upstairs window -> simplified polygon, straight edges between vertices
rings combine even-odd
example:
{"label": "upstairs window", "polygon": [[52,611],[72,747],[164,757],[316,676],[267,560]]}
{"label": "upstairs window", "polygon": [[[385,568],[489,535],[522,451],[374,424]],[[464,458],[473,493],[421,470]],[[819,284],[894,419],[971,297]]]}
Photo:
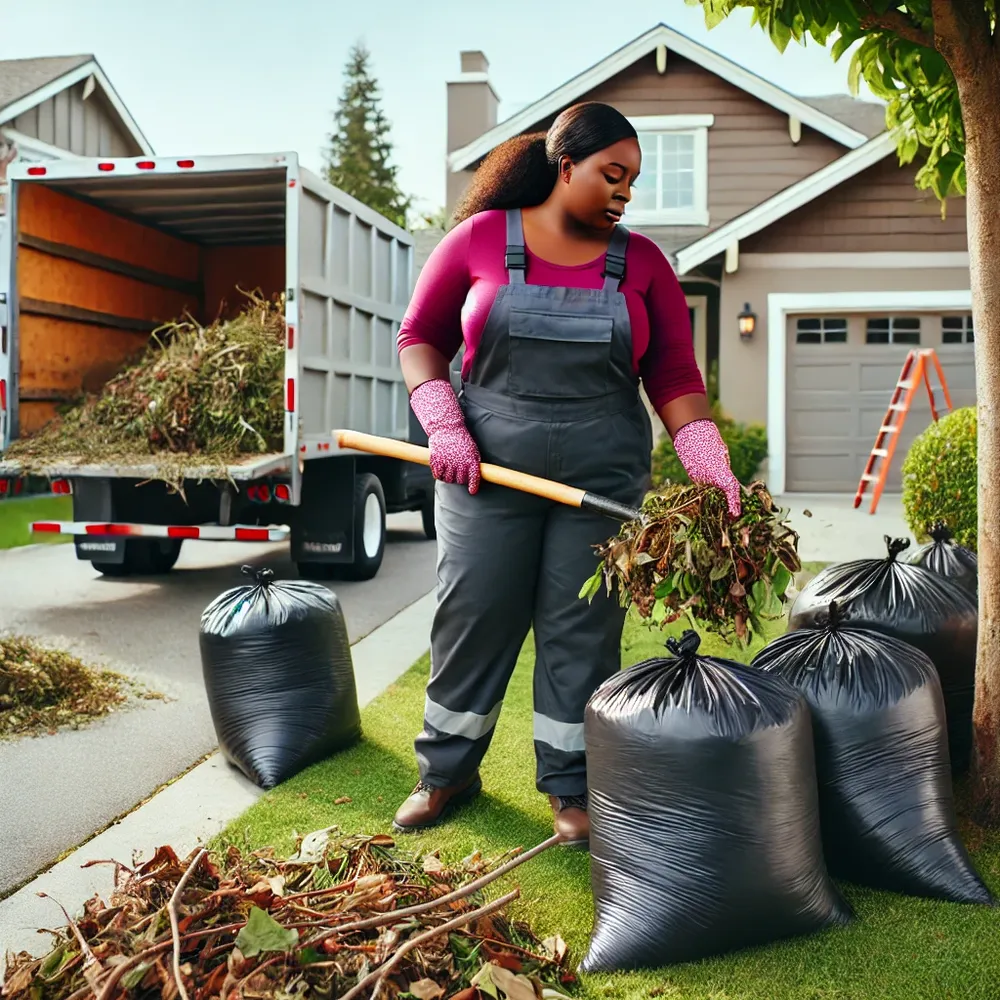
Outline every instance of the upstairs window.
{"label": "upstairs window", "polygon": [[641,174],[632,192],[632,199],[626,211],[625,224],[707,226],[709,222],[707,195],[707,133],[714,121],[714,115],[693,115],[689,116],[652,116],[629,119],[638,131],[642,160]]}

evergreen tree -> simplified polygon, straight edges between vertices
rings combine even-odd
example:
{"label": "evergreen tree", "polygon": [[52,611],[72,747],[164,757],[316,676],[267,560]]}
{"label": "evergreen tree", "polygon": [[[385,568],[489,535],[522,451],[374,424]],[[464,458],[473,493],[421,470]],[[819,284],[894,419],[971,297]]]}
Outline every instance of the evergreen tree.
{"label": "evergreen tree", "polygon": [[329,182],[399,225],[404,227],[411,198],[403,195],[396,180],[397,168],[389,163],[392,147],[389,137],[390,126],[379,106],[379,85],[369,69],[370,54],[361,42],[351,48],[345,71],[346,83],[335,117],[335,130],[328,138],[326,154],[326,175]]}

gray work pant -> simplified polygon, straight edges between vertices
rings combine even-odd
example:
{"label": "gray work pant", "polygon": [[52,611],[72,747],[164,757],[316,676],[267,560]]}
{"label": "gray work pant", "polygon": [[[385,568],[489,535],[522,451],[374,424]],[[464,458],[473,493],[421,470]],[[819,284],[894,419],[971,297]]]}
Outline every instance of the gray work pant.
{"label": "gray work pant", "polygon": [[591,603],[579,598],[580,588],[598,566],[593,547],[618,531],[615,521],[484,482],[474,497],[462,485],[436,483],[438,605],[431,636],[431,677],[427,690],[424,729],[414,743],[422,781],[439,788],[462,781],[478,767],[490,743],[509,681],[530,626],[534,626],[536,653],[534,680],[534,739],[537,789],[559,796],[581,795],[587,790],[583,727],[585,705],[598,686],[621,668],[620,643],[625,614],[615,594],[609,598],[603,588]]}

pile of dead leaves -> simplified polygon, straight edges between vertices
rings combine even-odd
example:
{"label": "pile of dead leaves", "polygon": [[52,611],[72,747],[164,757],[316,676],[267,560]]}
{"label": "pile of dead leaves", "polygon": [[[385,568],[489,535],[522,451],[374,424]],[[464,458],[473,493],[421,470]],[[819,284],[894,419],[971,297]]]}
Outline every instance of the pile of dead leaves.
{"label": "pile of dead leaves", "polygon": [[0,636],[0,739],[55,731],[65,727],[76,729],[121,707],[131,692],[141,697],[151,696],[132,680],[112,671],[90,667],[68,652],[43,646],[31,639],[17,636]]}
{"label": "pile of dead leaves", "polygon": [[558,937],[539,942],[528,927],[503,916],[518,890],[487,902],[482,891],[488,884],[547,847],[548,843],[489,865],[477,854],[451,867],[434,855],[423,857],[402,855],[388,835],[331,840],[329,830],[298,841],[296,854],[282,861],[270,849],[245,853],[231,845],[220,858],[201,849],[182,862],[169,846],[160,847],[151,860],[134,869],[116,863],[116,888],[108,904],[92,898],[81,918],[57,932],[55,947],[41,959],[23,953],[9,960],[2,996],[11,1000],[110,1000],[280,998],[360,1000],[403,997],[418,1000],[502,1000],[558,1000],[576,980],[566,969],[566,946]]}
{"label": "pile of dead leaves", "polygon": [[625,523],[617,536],[598,547],[600,566],[581,591],[581,598],[592,598],[604,583],[610,595],[616,588],[623,605],[633,604],[641,617],[664,627],[686,615],[694,625],[720,635],[724,640],[745,644],[762,631],[764,622],[781,616],[786,588],[801,565],[797,552],[798,536],[787,524],[787,510],[779,510],[764,485],[756,481],[743,491],[741,517],[730,519],[723,491],[707,485],[669,486],[649,496],[642,506],[643,518]]}

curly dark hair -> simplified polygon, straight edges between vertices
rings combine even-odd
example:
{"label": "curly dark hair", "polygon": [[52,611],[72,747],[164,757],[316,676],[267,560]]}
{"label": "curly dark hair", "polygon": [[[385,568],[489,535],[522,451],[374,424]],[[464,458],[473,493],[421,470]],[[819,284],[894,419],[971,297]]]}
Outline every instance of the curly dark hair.
{"label": "curly dark hair", "polygon": [[480,212],[492,209],[526,208],[540,204],[549,197],[557,180],[560,161],[564,155],[576,163],[624,139],[637,138],[636,130],[624,115],[611,105],[598,102],[583,102],[565,109],[554,121],[547,131],[519,135],[503,143],[490,152],[474,175],[469,187],[455,209],[451,222],[453,226]]}

